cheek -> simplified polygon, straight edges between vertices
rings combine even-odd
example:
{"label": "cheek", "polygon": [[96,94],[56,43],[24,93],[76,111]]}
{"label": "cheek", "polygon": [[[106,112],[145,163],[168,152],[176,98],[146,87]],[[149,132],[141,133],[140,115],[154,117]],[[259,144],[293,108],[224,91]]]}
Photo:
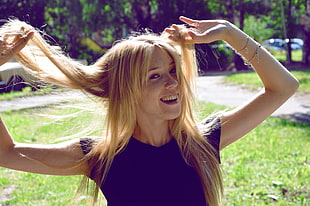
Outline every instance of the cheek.
{"label": "cheek", "polygon": [[140,103],[144,104],[148,104],[155,103],[155,102],[158,98],[159,94],[158,96],[158,93],[157,93],[155,88],[151,88],[147,90],[144,91],[146,92],[143,92],[142,96],[142,100],[141,98]]}
{"label": "cheek", "polygon": [[148,82],[147,87],[146,85],[145,91],[147,91],[149,93],[160,93],[161,90],[164,89],[165,85],[164,87],[165,83],[165,79],[163,77],[159,77],[161,78],[154,80],[156,81],[152,81]]}
{"label": "cheek", "polygon": [[149,108],[156,107],[160,100],[159,99],[159,91],[156,87],[152,86],[148,86],[147,89],[146,87],[142,93],[141,99],[138,102],[138,106],[140,106],[142,108]]}

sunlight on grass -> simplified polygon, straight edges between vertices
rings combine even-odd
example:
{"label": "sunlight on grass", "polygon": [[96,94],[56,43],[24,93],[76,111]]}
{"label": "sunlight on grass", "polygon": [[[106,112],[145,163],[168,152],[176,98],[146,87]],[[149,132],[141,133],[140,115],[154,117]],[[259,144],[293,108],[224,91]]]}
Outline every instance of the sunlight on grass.
{"label": "sunlight on grass", "polygon": [[[225,77],[225,82],[229,84],[238,85],[242,86],[244,88],[252,90],[258,90],[262,88],[263,86],[260,80],[255,72],[250,72],[248,73],[244,73],[229,75]],[[291,71],[291,72],[299,81],[300,85],[298,91],[303,92],[310,92],[310,70],[306,70],[304,71]]]}
{"label": "sunlight on grass", "polygon": [[[277,51],[273,50],[275,51],[270,51],[273,56],[275,56],[276,59],[280,61],[285,62],[287,59],[287,52],[284,50],[279,50]],[[292,54],[292,61],[297,62],[301,62],[302,60],[302,50],[293,50],[291,56]]]}
{"label": "sunlight on grass", "polygon": [[[1,113],[1,115],[5,121],[12,136],[14,137],[15,141],[27,143],[42,143],[47,144],[57,142],[59,138],[61,138],[72,135],[83,130],[93,123],[93,118],[92,111],[84,110],[86,111],[81,113],[80,107],[84,107],[86,105],[84,104],[71,106],[67,105],[61,105],[53,107],[40,108],[36,109],[23,110],[11,112],[10,111]],[[24,205],[41,206],[45,206],[66,205],[74,196],[78,188],[80,182],[81,176],[50,176],[14,171],[2,168],[0,168],[0,190],[11,184],[17,185],[17,189],[11,194],[12,198],[4,203],[8,205],[20,206]],[[88,106],[93,104],[89,103]],[[80,205],[86,205],[84,203]]]}
{"label": "sunlight on grass", "polygon": [[[310,160],[308,155],[310,146],[310,127],[305,123],[297,123],[275,118],[269,118],[247,135],[233,144],[221,151],[221,156],[222,166],[224,173],[225,197],[227,206],[270,205],[284,206],[287,205],[295,205],[308,206],[310,203]],[[213,110],[223,111],[224,107],[205,103],[201,103],[201,109],[205,112],[201,115],[211,114]]]}
{"label": "sunlight on grass", "polygon": [[223,150],[222,155],[222,160],[225,177],[227,205],[281,205],[286,202],[286,205],[307,205],[310,201],[310,164],[308,156],[308,152],[310,147],[310,129],[308,125],[299,123],[292,123],[286,120],[269,118],[261,125],[241,140]]}
{"label": "sunlight on grass", "polygon": [[[259,205],[298,205],[305,206],[310,204],[310,162],[309,158],[310,138],[310,128],[306,124],[296,123],[274,118],[268,118],[265,122],[242,139],[224,149],[221,153],[222,166],[224,171],[224,181],[226,193],[226,205],[231,206],[236,205],[240,206]],[[1,114],[14,138],[21,142],[44,143],[52,143],[58,138],[75,133],[88,125],[92,124],[92,111],[81,112],[78,106],[61,105],[57,107],[51,107],[13,112],[5,112]],[[40,175],[14,171],[0,168],[0,190],[11,184],[18,186],[11,195],[12,199],[4,204],[18,206],[26,205],[43,206],[66,205],[74,195],[78,187],[80,177],[76,176],[65,177]],[[200,102],[200,118],[225,109],[225,107],[207,103]],[[68,117],[64,119],[57,120],[57,116]],[[72,113],[77,115],[68,115]]]}
{"label": "sunlight on grass", "polygon": [[34,91],[32,91],[31,87],[26,87],[21,90],[23,91],[15,91],[7,92],[0,93],[0,100],[11,100],[15,98],[22,97],[27,97],[36,95],[40,95],[49,94],[53,92],[58,92],[66,90],[62,88],[55,88],[50,86],[46,86]]}

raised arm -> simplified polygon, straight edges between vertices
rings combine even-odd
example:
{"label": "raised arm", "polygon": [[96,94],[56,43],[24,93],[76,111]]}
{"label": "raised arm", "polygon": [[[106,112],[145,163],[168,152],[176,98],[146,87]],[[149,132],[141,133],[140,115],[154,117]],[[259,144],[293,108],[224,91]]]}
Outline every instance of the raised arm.
{"label": "raised arm", "polygon": [[58,144],[44,145],[28,144],[18,143],[14,142],[5,125],[0,117],[0,167],[4,167],[16,170],[42,174],[57,175],[84,175],[87,165],[86,161],[82,160],[84,156],[80,144],[79,140],[75,140],[62,143]]}
{"label": "raised arm", "polygon": [[[221,120],[222,124],[220,148],[224,148],[249,132],[269,116],[278,108],[290,97],[294,94],[297,89],[299,84],[295,77],[267,51],[251,38],[231,23],[223,20],[204,20],[202,21],[194,20],[184,17],[180,17],[180,20],[194,27],[187,30],[189,35],[186,39],[189,43],[209,43],[218,40],[224,40],[229,44],[252,65],[253,68],[257,73],[264,85],[264,89],[247,102],[232,110],[224,113]],[[165,31],[171,34],[171,39],[176,39],[177,26],[175,25]]]}
{"label": "raised arm", "polygon": [[[0,117],[0,166],[12,169],[36,173],[56,175],[80,175],[85,173],[86,164],[85,161],[81,161],[84,156],[79,141],[77,140],[66,142],[60,144],[48,145],[24,144],[14,142],[5,125]],[[22,25],[19,33],[12,33],[10,28],[11,28],[9,23],[0,29],[0,66],[16,55],[27,43],[32,37],[35,31],[24,28]]]}

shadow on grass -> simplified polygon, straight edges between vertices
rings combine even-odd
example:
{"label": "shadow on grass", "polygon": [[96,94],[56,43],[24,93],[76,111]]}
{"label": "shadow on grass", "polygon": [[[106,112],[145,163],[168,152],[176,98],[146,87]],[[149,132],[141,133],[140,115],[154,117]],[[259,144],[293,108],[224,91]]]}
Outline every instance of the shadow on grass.
{"label": "shadow on grass", "polygon": [[296,123],[296,126],[301,125],[302,127],[302,125],[306,126],[310,126],[310,114],[308,113],[293,113],[295,114],[284,115],[280,115],[275,118],[278,118],[282,119],[284,124],[286,125],[289,124],[284,122],[286,121],[290,121],[288,122]]}

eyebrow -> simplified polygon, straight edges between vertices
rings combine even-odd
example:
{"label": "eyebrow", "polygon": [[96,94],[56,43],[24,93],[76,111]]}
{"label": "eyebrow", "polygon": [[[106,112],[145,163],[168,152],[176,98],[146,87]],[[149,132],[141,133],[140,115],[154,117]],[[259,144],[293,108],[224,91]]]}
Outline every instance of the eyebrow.
{"label": "eyebrow", "polygon": [[[171,63],[170,61],[169,67],[171,67],[175,65],[175,62],[173,60]],[[158,67],[154,67],[152,68],[151,68],[147,71],[152,71],[158,69]]]}

